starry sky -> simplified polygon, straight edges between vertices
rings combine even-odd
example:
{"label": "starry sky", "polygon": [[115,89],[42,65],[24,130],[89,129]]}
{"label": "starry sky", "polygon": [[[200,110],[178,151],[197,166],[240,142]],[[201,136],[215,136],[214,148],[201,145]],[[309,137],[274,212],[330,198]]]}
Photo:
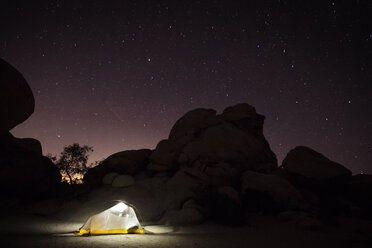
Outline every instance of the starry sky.
{"label": "starry sky", "polygon": [[365,1],[300,1],[289,1],[17,1],[4,1],[0,2],[0,56],[21,71],[33,90],[36,101],[35,113],[25,122],[11,131],[16,137],[32,137],[41,141],[44,153],[59,154],[65,146],[74,142],[94,146],[91,161],[99,160],[115,152],[129,149],[154,148],[159,140],[166,138],[174,122],[189,110],[201,107],[216,109],[219,113],[227,106],[245,102],[255,106],[257,111],[266,116],[264,133],[280,163],[288,151],[298,145],[306,145],[349,168],[355,173],[372,173],[372,119],[371,115],[372,97],[372,4]]}

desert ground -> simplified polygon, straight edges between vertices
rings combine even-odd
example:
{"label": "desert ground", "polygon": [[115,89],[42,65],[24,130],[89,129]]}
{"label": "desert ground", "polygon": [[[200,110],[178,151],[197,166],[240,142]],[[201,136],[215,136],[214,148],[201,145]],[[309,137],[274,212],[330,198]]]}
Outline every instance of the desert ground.
{"label": "desert ground", "polygon": [[[35,204],[17,207],[12,210],[3,211],[0,217],[1,221],[0,230],[0,247],[132,247],[279,247],[372,247],[372,221],[348,218],[339,218],[337,223],[331,224],[315,224],[308,221],[286,220],[257,213],[247,214],[245,226],[229,226],[208,221],[198,225],[180,226],[168,226],[146,221],[157,214],[159,202],[155,200],[156,194],[151,198],[142,196],[148,185],[144,183],[139,187],[117,189],[106,187],[94,191],[85,197],[62,202],[58,200],[48,200]],[[114,200],[123,195],[137,207],[138,216],[144,228],[154,234],[105,235],[95,236],[76,236],[72,233],[78,230],[90,216],[106,208]]]}
{"label": "desert ground", "polygon": [[156,225],[145,226],[145,228],[155,233],[153,234],[109,235],[80,237],[71,233],[77,230],[84,222],[66,221],[28,214],[2,213],[1,218],[0,243],[1,247],[128,247],[371,247],[372,241],[372,222],[352,219],[341,219],[339,224],[335,226],[322,226],[317,230],[309,230],[299,227],[296,223],[280,221],[271,217],[256,215],[249,216],[251,225],[243,227],[234,227],[211,223],[206,223],[194,226],[175,227]]}

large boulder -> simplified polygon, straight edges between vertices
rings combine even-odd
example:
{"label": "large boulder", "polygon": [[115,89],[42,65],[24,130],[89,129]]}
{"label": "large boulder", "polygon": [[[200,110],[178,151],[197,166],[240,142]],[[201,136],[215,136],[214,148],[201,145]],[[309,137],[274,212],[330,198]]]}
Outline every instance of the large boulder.
{"label": "large boulder", "polygon": [[325,222],[335,224],[337,221],[338,216],[347,214],[350,210],[350,206],[345,200],[347,188],[351,179],[351,171],[340,164],[330,160],[322,154],[319,153],[307,147],[299,146],[289,152],[283,161],[282,166],[285,171],[289,173],[291,182],[299,189],[306,194],[307,203],[310,211],[316,211],[317,216]]}
{"label": "large boulder", "polygon": [[148,170],[156,172],[159,171],[171,170],[174,165],[176,164],[179,153],[179,146],[176,144],[168,140],[162,140],[157,144],[156,148],[150,156],[149,159],[150,162],[147,168]]}
{"label": "large boulder", "polygon": [[347,194],[348,192],[348,198],[357,206],[353,214],[359,217],[372,219],[372,215],[371,211],[372,207],[372,175],[368,174],[360,174],[353,176],[348,186]]}
{"label": "large boulder", "polygon": [[[219,116],[214,109],[196,109],[188,112],[177,121],[170,132],[168,138],[159,142],[154,151],[150,151],[144,155],[139,167],[137,163],[130,163],[129,168],[141,168],[140,170],[127,170],[127,161],[125,153],[111,156],[100,165],[88,171],[84,179],[88,184],[95,186],[101,185],[103,176],[106,183],[112,180],[112,173],[126,174],[134,176],[137,184],[151,179],[147,178],[162,177],[165,181],[165,186],[162,203],[164,208],[163,223],[187,224],[196,223],[208,217],[225,223],[232,222],[236,223],[243,219],[242,205],[240,199],[240,176],[243,171],[250,170],[268,172],[277,168],[277,160],[263,134],[264,116],[256,113],[255,108],[247,104],[239,104],[227,108]],[[119,162],[113,164],[112,159]],[[142,172],[143,165],[147,168]],[[220,215],[226,215],[222,219]]]}
{"label": "large boulder", "polygon": [[183,148],[179,163],[185,163],[190,164],[197,160],[204,159],[227,163],[237,167],[240,172],[248,169],[257,170],[272,168],[276,167],[276,161],[265,156],[265,144],[258,139],[252,134],[243,131],[230,123],[224,122],[219,125],[210,127],[203,132],[200,137],[190,142]]}
{"label": "large boulder", "polygon": [[228,224],[243,224],[245,220],[242,206],[239,192],[234,188],[230,186],[213,187],[212,185],[206,192],[203,196],[202,203],[206,211],[206,217],[219,223]]}
{"label": "large boulder", "polygon": [[242,103],[233,106],[227,107],[223,112],[221,116],[222,119],[231,123],[235,125],[240,129],[247,132],[259,135],[262,130],[263,125],[265,117],[262,115],[257,114],[255,108],[248,104]]}
{"label": "large boulder", "polygon": [[192,110],[188,112],[178,120],[176,122],[172,128],[169,135],[169,140],[180,140],[178,139],[184,140],[183,144],[187,142],[197,136],[200,131],[211,126],[215,125],[221,121],[216,115],[216,111],[212,109],[206,109],[200,108],[198,109]]}
{"label": "large boulder", "polygon": [[205,220],[205,214],[198,204],[192,199],[186,201],[183,205],[181,209],[172,209],[166,212],[159,222],[166,225],[189,225],[198,224]]}
{"label": "large boulder", "polygon": [[131,150],[119,152],[112,155],[107,158],[101,163],[97,166],[93,168],[88,170],[84,177],[84,182],[88,184],[93,187],[97,187],[101,185],[103,178],[106,174],[111,172],[121,174],[134,175],[142,171],[146,168],[148,162],[148,158],[152,151],[148,149],[142,149],[138,150]]}
{"label": "large boulder", "polygon": [[0,58],[0,114],[1,118],[0,127],[0,135],[5,134],[17,125],[25,121],[34,111],[35,102],[33,94],[29,86],[24,78],[21,73],[16,70],[15,68]]}
{"label": "large boulder", "polygon": [[32,200],[41,199],[55,194],[58,190],[59,184],[61,180],[61,176],[57,168],[49,158],[42,156],[42,154],[40,142],[34,139],[19,139],[14,137],[9,133],[0,137],[0,192],[8,197],[17,198],[24,200]]}
{"label": "large boulder", "polygon": [[264,174],[251,171],[245,171],[242,176],[241,189],[243,197],[244,202],[247,209],[254,211],[259,210],[265,210],[274,212],[277,211],[293,209],[300,209],[302,206],[302,198],[300,192],[291,184],[283,178],[275,175]]}
{"label": "large boulder", "polygon": [[296,182],[301,184],[302,183],[309,184],[313,186],[320,186],[322,191],[332,188],[333,189],[345,186],[351,177],[351,171],[340,164],[330,160],[322,154],[315,151],[307,147],[299,146],[289,152],[285,158],[282,163],[282,167],[288,172],[294,176]]}
{"label": "large boulder", "polygon": [[[228,186],[236,184],[239,181],[238,178],[240,176],[238,172],[234,167],[229,164],[221,162],[217,163],[214,163],[210,165],[208,164],[204,165],[205,167],[203,169],[208,177],[209,177],[211,185],[216,187],[223,186]],[[203,162],[197,160],[195,164],[194,162],[194,166],[197,166]]]}
{"label": "large boulder", "polygon": [[159,222],[166,224],[196,224],[205,219],[206,215],[199,203],[199,201],[202,197],[202,193],[209,183],[208,177],[202,172],[196,169],[190,168],[181,168],[175,175],[166,182],[166,187],[164,193],[166,197],[164,201],[165,210],[163,217]]}
{"label": "large boulder", "polygon": [[[149,158],[147,169],[151,174],[167,172],[171,177],[167,184],[167,194],[165,219],[169,222],[179,222],[185,219],[179,215],[183,214],[194,217],[185,218],[195,221],[201,216],[211,218],[226,223],[244,219],[240,202],[240,195],[237,190],[240,186],[240,176],[243,171],[250,170],[266,172],[277,169],[277,160],[263,134],[264,116],[256,113],[255,108],[247,104],[243,103],[226,108],[221,115],[217,115],[214,109],[196,109],[188,112],[178,120],[172,128],[168,138],[159,142],[156,148]],[[193,199],[200,208],[184,209],[183,203]],[[218,217],[225,214],[226,218]]]}
{"label": "large boulder", "polygon": [[164,171],[171,171],[176,172],[180,166],[190,166],[199,160],[210,160],[216,163],[221,162],[227,163],[236,168],[240,172],[248,169],[259,171],[264,171],[273,169],[277,167],[277,160],[263,134],[264,116],[256,113],[255,108],[244,103],[226,108],[221,115],[216,115],[216,111],[212,109],[196,109],[188,112],[178,120],[172,128],[167,140],[162,140],[151,155],[149,161],[148,170],[153,172]]}
{"label": "large boulder", "polygon": [[184,146],[191,141],[197,137],[201,134],[203,130],[209,127],[221,122],[221,121],[216,115],[216,111],[212,109],[207,109],[199,108],[188,112],[178,120],[176,122],[172,128],[170,132],[168,140],[163,140],[159,142],[154,151],[149,158],[150,162],[148,169],[151,171],[156,171],[171,170],[176,171],[178,168],[177,163],[181,152]]}
{"label": "large boulder", "polygon": [[318,219],[311,217],[308,213],[299,211],[286,211],[282,212],[277,216],[278,220],[285,222],[289,222],[295,224],[296,227],[302,229],[315,231],[320,229],[321,227],[322,229],[322,223]]}
{"label": "large boulder", "polygon": [[102,183],[105,185],[111,185],[113,181],[119,174],[114,172],[110,172],[106,174],[102,179]]}
{"label": "large boulder", "polygon": [[200,197],[199,193],[202,192],[205,187],[209,184],[209,180],[208,176],[204,173],[196,169],[190,168],[181,168],[167,183],[167,192],[168,196],[167,205],[170,207],[168,208],[173,210],[180,209],[187,200],[192,199],[197,199]]}
{"label": "large boulder", "polygon": [[124,188],[129,187],[133,185],[134,184],[134,180],[132,176],[128,175],[117,175],[113,180],[111,185],[113,186],[111,187]]}
{"label": "large boulder", "polygon": [[216,111],[211,109],[197,109],[190,111],[178,120],[170,132],[168,140],[164,140],[160,142],[153,153],[150,157],[150,163],[148,169],[154,171],[161,171],[165,170],[176,171],[181,166],[187,166],[189,167],[197,161],[204,160],[214,161],[214,163],[223,162],[229,164],[240,172],[247,170],[265,171],[273,169],[277,167],[277,160],[263,134],[264,116],[256,113],[255,108],[247,104],[243,103],[225,109],[221,115],[216,115]]}
{"label": "large boulder", "polygon": [[26,120],[33,112],[35,104],[34,97],[31,89],[21,74],[13,67],[0,58],[0,117],[1,115],[0,128],[0,192],[7,197],[25,200],[31,200],[40,199],[54,194],[58,189],[61,180],[61,176],[55,165],[46,157],[42,156],[42,148],[39,141],[31,138],[19,139],[12,136],[9,132],[12,128]]}

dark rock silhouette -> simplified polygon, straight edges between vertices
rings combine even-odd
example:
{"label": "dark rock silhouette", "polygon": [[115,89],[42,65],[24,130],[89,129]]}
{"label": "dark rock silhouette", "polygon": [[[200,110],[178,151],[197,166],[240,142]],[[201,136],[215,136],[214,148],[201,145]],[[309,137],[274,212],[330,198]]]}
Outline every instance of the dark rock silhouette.
{"label": "dark rock silhouette", "polygon": [[26,81],[21,74],[16,69],[6,62],[0,58],[0,114],[1,118],[0,127],[0,135],[5,134],[17,125],[25,121],[34,111],[34,106],[35,104],[34,97],[30,88]]}
{"label": "dark rock silhouette", "polygon": [[148,162],[147,163],[148,158],[152,151],[148,149],[143,149],[139,150],[131,150],[119,152],[112,155],[107,158],[101,163],[97,166],[91,169],[85,174],[84,178],[84,182],[88,184],[93,187],[97,187],[103,184],[103,181],[102,181],[106,174],[111,173],[134,175],[144,170]]}
{"label": "dark rock silhouette", "polygon": [[216,111],[209,109],[199,109],[193,110],[187,113],[176,122],[171,131],[168,140],[161,141],[149,158],[150,162],[147,170],[154,171],[175,171],[181,166],[193,167],[201,161],[206,161],[210,165],[222,162],[229,164],[239,172],[249,169],[259,171],[263,171],[275,168],[277,164],[276,156],[272,151],[262,132],[265,117],[256,113],[255,109],[251,106],[247,104],[239,104],[228,108],[220,115],[216,115]]}
{"label": "dark rock silhouette", "polygon": [[126,178],[124,186],[130,191],[133,177],[134,184],[143,185],[154,185],[146,189],[149,195],[154,194],[153,189],[157,183],[162,190],[152,200],[155,206],[162,206],[157,216],[159,223],[176,224],[195,224],[209,218],[223,223],[238,224],[244,223],[244,212],[261,212],[272,215],[277,215],[286,220],[288,215],[306,229],[318,229],[320,224],[319,219],[334,224],[338,215],[362,215],[371,204],[371,198],[363,196],[371,192],[370,177],[351,177],[351,172],[343,166],[330,160],[323,155],[307,147],[297,147],[288,153],[281,167],[277,167],[277,160],[263,134],[264,116],[256,113],[255,108],[244,103],[228,107],[219,115],[212,109],[196,109],[188,112],[177,121],[171,130],[168,139],[160,141],[154,150],[123,151],[110,156],[98,166],[89,170],[85,177],[85,182],[94,188],[103,184],[107,187],[114,187],[115,178]]}
{"label": "dark rock silhouette", "polygon": [[133,185],[134,184],[134,180],[132,176],[128,175],[117,175],[113,180],[111,184],[113,186],[111,187],[116,187],[120,188],[129,187]]}
{"label": "dark rock silhouette", "polygon": [[337,190],[343,185],[349,181],[352,173],[345,167],[337,163],[330,160],[323,155],[307,147],[299,146],[289,152],[283,161],[282,166],[297,182],[297,183],[310,185],[314,187],[318,187],[321,191],[334,189]]}
{"label": "dark rock silhouette", "polygon": [[0,137],[0,190],[2,194],[12,198],[21,198],[21,200],[35,200],[44,198],[55,193],[61,180],[61,176],[58,170],[49,158],[42,156],[41,144],[37,140],[28,138],[26,139],[20,139],[14,137],[9,133]]}
{"label": "dark rock silhouette", "polygon": [[353,176],[348,186],[347,193],[348,197],[351,201],[353,205],[351,207],[351,214],[355,216],[364,218],[367,217],[372,219],[372,215],[371,211],[372,207],[372,175],[362,174],[357,175]]}
{"label": "dark rock silhouette", "polygon": [[13,137],[9,132],[12,128],[26,120],[34,112],[34,98],[31,90],[24,78],[18,71],[2,59],[0,59],[0,114],[1,118],[0,125],[0,191],[3,196],[24,200],[35,200],[44,198],[53,194],[56,192],[61,179],[61,175],[55,165],[46,157],[42,156],[42,148],[39,141],[31,138],[21,139]]}
{"label": "dark rock silhouette", "polygon": [[[231,216],[242,212],[242,206],[240,201],[241,189],[241,174],[248,170],[252,171],[269,172],[277,167],[277,160],[263,134],[264,116],[256,113],[255,108],[247,104],[239,104],[225,109],[222,114],[217,115],[215,110],[209,109],[197,109],[190,111],[180,118],[171,129],[168,139],[160,141],[155,150],[124,151],[110,156],[98,166],[89,170],[84,179],[86,183],[94,187],[111,182],[120,174],[134,175],[141,174],[158,177],[166,177],[164,185],[164,212],[160,222],[171,224],[190,223],[197,223],[209,217],[213,217],[219,208],[229,212]],[[223,221],[236,221],[236,218],[227,218]],[[287,182],[283,179],[277,178],[282,181]]]}
{"label": "dark rock silhouette", "polygon": [[243,200],[247,209],[252,210],[259,210],[265,208],[265,211],[270,212],[280,212],[280,210],[298,209],[302,209],[302,203],[303,199],[299,191],[291,184],[283,178],[275,175],[265,174],[255,172],[251,171],[245,171],[242,176],[242,184],[241,188]]}
{"label": "dark rock silhouette", "polygon": [[352,178],[351,176],[352,172],[340,164],[330,160],[323,155],[307,147],[299,146],[289,152],[283,161],[282,166],[282,170],[286,172],[291,181],[300,191],[306,200],[308,210],[314,213],[324,221],[332,224],[336,223],[337,216],[341,215],[350,214],[353,205],[347,197],[347,189]]}

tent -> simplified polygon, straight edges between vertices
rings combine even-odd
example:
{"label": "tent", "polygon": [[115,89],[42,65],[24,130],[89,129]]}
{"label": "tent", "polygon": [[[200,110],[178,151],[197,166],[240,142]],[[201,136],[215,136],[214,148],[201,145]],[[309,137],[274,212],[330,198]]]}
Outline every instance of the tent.
{"label": "tent", "polygon": [[127,234],[131,233],[138,234],[143,234],[145,233],[138,220],[133,208],[124,202],[121,202],[104,211],[90,217],[86,222],[79,230],[76,234],[79,235],[85,235],[92,234],[90,235],[111,234]]}

